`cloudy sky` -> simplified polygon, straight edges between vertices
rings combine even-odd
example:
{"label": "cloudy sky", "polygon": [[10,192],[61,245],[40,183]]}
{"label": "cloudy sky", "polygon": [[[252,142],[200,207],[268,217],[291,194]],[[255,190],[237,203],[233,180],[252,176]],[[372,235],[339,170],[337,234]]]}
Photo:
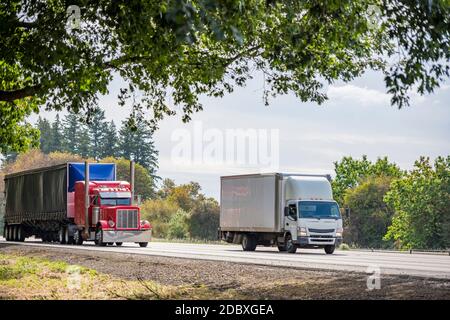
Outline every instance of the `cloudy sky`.
{"label": "cloudy sky", "polygon": [[[434,158],[440,155],[448,155],[450,150],[450,82],[446,83],[432,95],[420,96],[411,92],[411,107],[399,110],[389,104],[390,97],[386,95],[382,75],[371,72],[349,83],[336,83],[326,88],[330,100],[320,106],[314,103],[302,103],[293,94],[272,98],[269,107],[265,106],[262,99],[263,81],[258,75],[243,88],[237,88],[235,92],[220,99],[203,97],[204,111],[194,115],[192,123],[183,124],[178,116],[164,119],[154,137],[156,146],[159,151],[159,176],[173,179],[178,183],[198,181],[207,195],[219,198],[219,177],[223,175],[269,171],[323,173],[333,173],[333,162],[347,155],[359,157],[364,154],[373,160],[380,156],[386,156],[404,169],[409,169],[420,155],[426,155]],[[258,152],[264,152],[264,142],[273,148],[268,152],[271,168],[260,159],[256,162],[225,161],[226,154],[238,150],[237,145],[233,151],[225,141],[227,134],[240,129],[251,129],[257,134]],[[101,97],[100,104],[106,111],[107,119],[113,119],[118,125],[127,116],[128,110],[117,106],[116,96],[121,83],[119,78],[110,85],[110,95]],[[174,156],[181,149],[186,150],[185,145],[190,139],[191,161],[182,161]],[[197,156],[209,151],[216,156],[213,161],[206,161]],[[44,116],[53,120],[55,114],[46,112]],[[223,153],[217,153],[218,148],[223,148]],[[184,159],[189,159],[189,154],[184,153]],[[269,137],[264,141],[264,133]],[[30,121],[37,120],[34,115]]]}

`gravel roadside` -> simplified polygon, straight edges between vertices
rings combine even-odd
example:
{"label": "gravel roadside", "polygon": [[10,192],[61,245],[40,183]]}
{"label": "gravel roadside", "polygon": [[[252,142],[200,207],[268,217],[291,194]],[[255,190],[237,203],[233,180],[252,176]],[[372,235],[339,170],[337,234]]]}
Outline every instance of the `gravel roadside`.
{"label": "gravel roadside", "polygon": [[235,298],[252,299],[428,299],[450,299],[450,281],[446,280],[394,275],[381,275],[381,289],[368,291],[366,283],[368,275],[356,272],[300,269],[251,265],[223,262],[137,255],[117,253],[66,250],[58,248],[41,248],[0,244],[0,252],[6,254],[15,254],[40,257],[56,261],[62,261],[87,267],[112,276],[127,280],[151,280],[164,285],[175,285],[206,286],[214,291],[221,292],[232,290]]}

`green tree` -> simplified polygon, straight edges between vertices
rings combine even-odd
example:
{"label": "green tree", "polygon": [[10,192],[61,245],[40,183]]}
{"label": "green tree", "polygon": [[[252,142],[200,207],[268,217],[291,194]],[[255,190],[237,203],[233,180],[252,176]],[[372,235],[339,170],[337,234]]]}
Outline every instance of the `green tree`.
{"label": "green tree", "polygon": [[155,149],[154,144],[150,130],[142,124],[138,124],[134,127],[129,125],[125,120],[119,132],[119,150],[120,156],[129,159],[131,159],[140,164],[149,170],[150,174],[155,175],[157,167],[157,159],[158,151]]}
{"label": "green tree", "polygon": [[[25,122],[26,117],[42,108],[59,111],[64,109],[89,117],[97,103],[98,95],[107,93],[114,74],[119,74],[124,80],[125,86],[119,90],[118,101],[122,105],[129,101],[132,107],[131,117],[138,121],[144,121],[153,127],[163,116],[175,114],[168,106],[168,98],[181,109],[183,121],[188,121],[193,113],[202,109],[198,98],[202,95],[220,97],[232,91],[237,86],[244,86],[255,69],[265,75],[263,95],[267,104],[268,97],[293,92],[300,100],[321,103],[326,99],[324,86],[337,80],[350,81],[368,69],[381,70],[385,75],[385,84],[394,104],[401,107],[407,104],[409,89],[417,87],[420,94],[431,92],[449,76],[449,8],[447,0],[422,1],[378,0],[316,0],[294,1],[239,0],[219,1],[206,0],[122,1],[76,1],[80,7],[82,23],[76,28],[69,28],[67,9],[63,2],[45,1],[15,1],[3,2],[0,7],[0,116],[5,125],[0,126],[0,151],[23,150],[38,142],[37,131]],[[371,8],[378,5],[381,16],[374,19]],[[148,120],[144,118],[146,108],[152,112]]]}
{"label": "green tree", "polygon": [[59,152],[63,151],[63,135],[62,130],[63,130],[59,114],[57,114],[53,123],[52,122],[51,135],[51,144],[50,148],[51,152],[54,152],[59,151]]}
{"label": "green tree", "polygon": [[[108,128],[105,119],[105,112],[100,107],[96,107],[92,113],[90,118],[87,123],[88,135],[90,141],[89,150],[89,155],[97,160],[100,159],[104,150],[102,144],[107,142],[105,138],[107,133]],[[114,154],[109,154],[104,156],[110,156]]]}
{"label": "green tree", "polygon": [[36,125],[40,132],[40,148],[43,153],[47,154],[51,152],[51,148],[52,140],[53,140],[52,135],[51,125],[49,121],[47,119],[39,117],[37,121]]}
{"label": "green tree", "polygon": [[344,242],[362,247],[379,248],[392,245],[382,240],[391,222],[394,211],[383,200],[385,195],[388,191],[392,178],[385,176],[370,176],[362,181],[359,185],[354,188],[347,191],[345,195],[345,199],[344,203],[346,207],[350,208],[351,213],[348,221],[346,218],[346,226],[344,234]]}
{"label": "green tree", "polygon": [[100,157],[102,158],[110,156],[117,157],[118,157],[118,140],[116,127],[113,121],[111,121],[111,122],[105,125],[104,134],[102,138],[102,140],[100,144]]}
{"label": "green tree", "polygon": [[191,238],[205,239],[210,240],[217,240],[218,230],[219,226],[220,210],[218,202],[212,198],[202,198],[196,202],[191,212],[188,223],[189,227],[189,233]]}
{"label": "green tree", "polygon": [[[135,164],[135,194],[140,195],[144,200],[155,196],[155,189],[154,178],[150,174],[147,169],[139,164]],[[117,179],[126,181],[130,182],[130,160],[121,158],[106,157],[100,160],[100,162],[107,163],[115,163],[117,172]]]}
{"label": "green tree", "polygon": [[141,211],[143,218],[151,222],[152,226],[152,233],[154,237],[161,238],[166,238],[168,235],[169,221],[170,223],[171,218],[180,208],[175,204],[164,199],[148,199],[142,203],[141,207]]}
{"label": "green tree", "polygon": [[430,162],[429,158],[422,157],[415,162],[414,169],[406,174],[403,178],[392,181],[391,190],[385,195],[385,201],[394,208],[395,212],[392,223],[385,237],[386,240],[394,240],[399,248],[450,248],[450,156],[445,157],[438,157],[434,163],[434,167]]}
{"label": "green tree", "polygon": [[[84,158],[92,157],[92,149],[93,151],[92,142],[89,130],[85,125],[79,124],[79,128],[77,129],[75,149],[76,150],[76,154],[78,154]],[[98,159],[93,158],[97,161]]]}
{"label": "green tree", "polygon": [[344,157],[339,161],[334,162],[335,171],[336,175],[332,182],[333,194],[335,200],[341,205],[344,203],[345,192],[357,186],[361,181],[370,176],[376,176],[399,177],[403,174],[402,170],[394,163],[388,161],[387,157],[379,158],[373,163],[367,159],[367,155],[363,155],[361,159],[355,159],[350,156]]}
{"label": "green tree", "polygon": [[78,147],[79,145],[79,138],[80,124],[78,120],[78,116],[72,113],[68,113],[65,117],[63,121],[63,151],[68,152],[75,154],[79,153]]}
{"label": "green tree", "polygon": [[167,237],[171,239],[183,239],[188,237],[189,235],[188,227],[189,213],[179,208],[175,214],[171,216],[168,226],[168,230]]}

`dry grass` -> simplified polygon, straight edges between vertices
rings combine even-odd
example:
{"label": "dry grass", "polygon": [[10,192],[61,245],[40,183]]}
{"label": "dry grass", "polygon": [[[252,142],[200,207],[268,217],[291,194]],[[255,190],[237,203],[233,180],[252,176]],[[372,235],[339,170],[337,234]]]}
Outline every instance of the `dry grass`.
{"label": "dry grass", "polygon": [[[183,285],[179,286],[161,285],[151,281],[141,279],[131,280],[126,280],[99,273],[95,270],[76,265],[72,265],[61,261],[52,261],[41,258],[25,256],[0,254],[0,299],[39,299],[73,299],[77,300],[82,299],[203,299],[212,295],[210,291],[205,285],[189,286]],[[224,293],[220,298],[230,298],[229,294]]]}

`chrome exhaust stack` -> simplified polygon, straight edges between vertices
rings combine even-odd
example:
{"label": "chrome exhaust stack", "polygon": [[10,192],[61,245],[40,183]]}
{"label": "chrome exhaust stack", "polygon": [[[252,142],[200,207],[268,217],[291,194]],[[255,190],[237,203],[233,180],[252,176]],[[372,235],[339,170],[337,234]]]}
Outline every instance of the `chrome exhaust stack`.
{"label": "chrome exhaust stack", "polygon": [[89,189],[89,164],[86,160],[85,163],[85,198],[84,202],[85,212],[85,227],[84,238],[87,239],[90,237],[89,230],[89,208],[90,204]]}
{"label": "chrome exhaust stack", "polygon": [[131,199],[131,203],[133,206],[134,202],[134,197],[135,193],[134,189],[135,181],[135,162],[132,160],[130,160],[130,181]]}

